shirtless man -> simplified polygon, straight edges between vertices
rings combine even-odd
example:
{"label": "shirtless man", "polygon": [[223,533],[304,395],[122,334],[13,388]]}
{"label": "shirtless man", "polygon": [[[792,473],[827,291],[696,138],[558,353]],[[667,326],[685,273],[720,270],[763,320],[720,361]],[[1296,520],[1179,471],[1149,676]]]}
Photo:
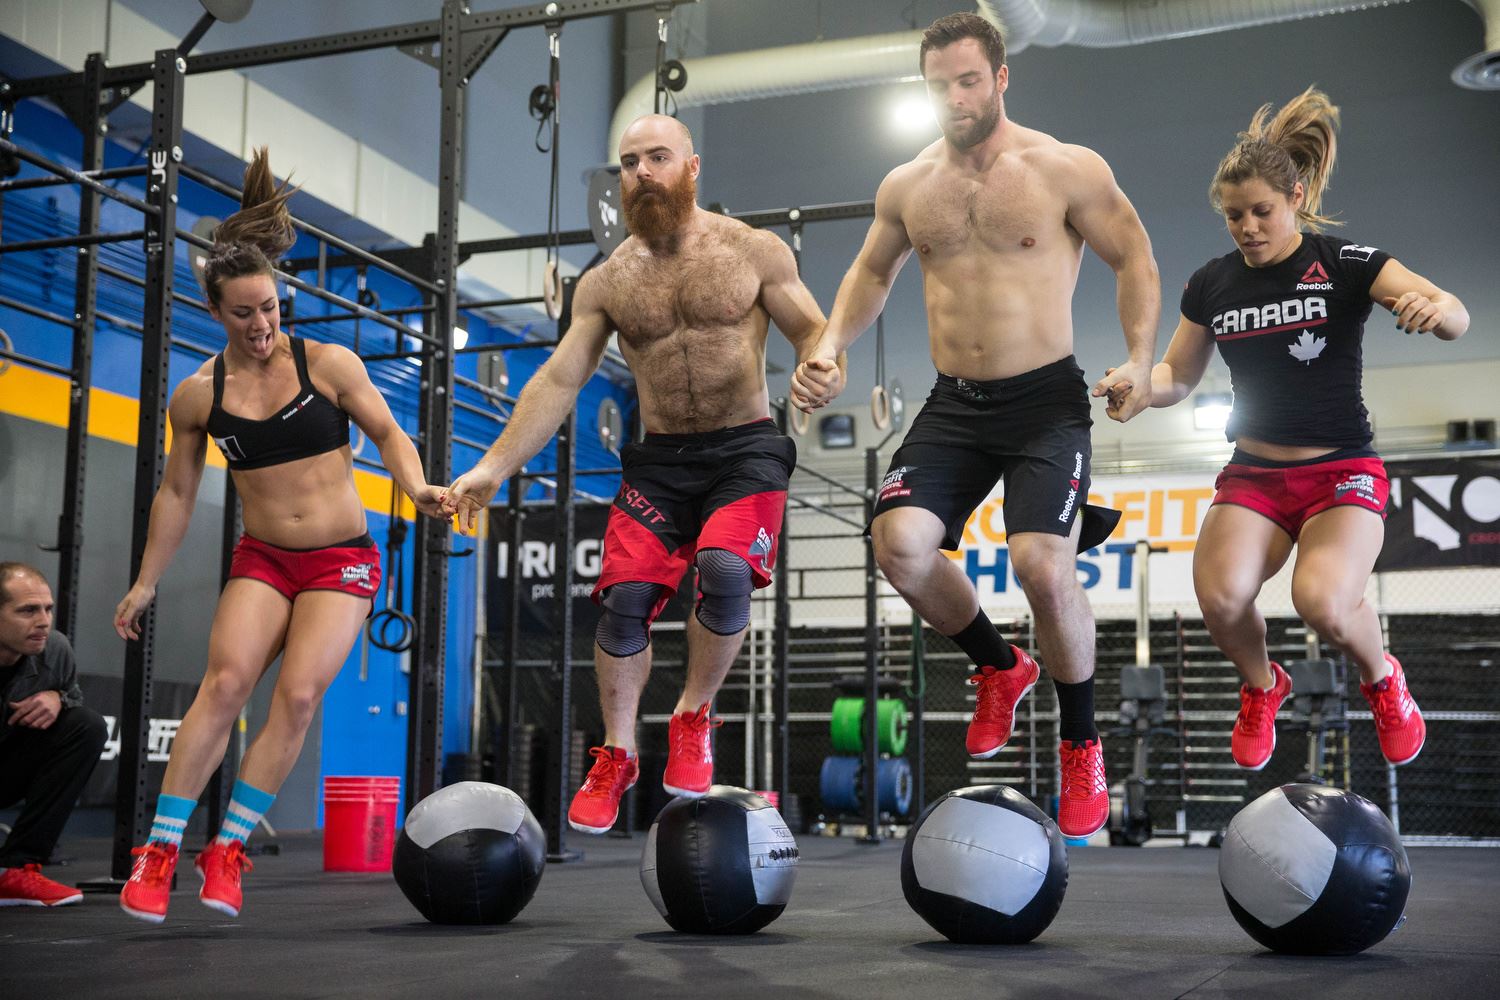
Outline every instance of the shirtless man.
{"label": "shirtless man", "polygon": [[590,750],[596,761],[568,810],[570,827],[602,834],[614,825],[621,796],[638,778],[634,731],[639,700],[650,670],[649,628],[692,563],[697,568],[697,608],[687,623],[689,655],[686,683],[669,725],[669,757],[662,783],[671,795],[701,797],[713,782],[709,706],[739,650],[749,621],[751,592],[770,584],[796,446],[770,422],[764,356],[770,319],[804,359],[822,332],[826,319],[799,277],[792,252],[780,238],[696,206],[699,163],[688,128],[672,118],[650,114],[630,124],[620,143],[622,205],[631,236],[599,267],[584,274],[575,291],[571,325],[554,353],[525,386],[506,429],[474,469],[452,483],[444,503],[470,527],[501,484],[542,448],[574,405],[575,396],[597,367],[613,330],[635,378],[646,439],[622,448],[622,484],[608,521],[602,571],[593,597],[603,610],[596,632],[595,658],[605,727],[605,745]]}
{"label": "shirtless man", "polygon": [[1002,100],[1008,81],[1003,39],[989,23],[974,14],[954,14],[933,22],[920,47],[921,70],[945,137],[887,175],[877,194],[875,222],[840,289],[823,338],[794,375],[792,400],[804,410],[824,405],[843,388],[841,372],[829,362],[873,322],[913,248],[921,261],[936,385],[897,453],[881,486],[871,531],[879,565],[890,582],[929,624],[954,640],[975,663],[976,708],[965,742],[972,758],[992,758],[1010,737],[1016,705],[1039,679],[1039,666],[1025,651],[1007,644],[979,607],[976,590],[960,567],[937,550],[957,550],[968,516],[1003,476],[1009,556],[1035,616],[1038,647],[1056,686],[1060,711],[1060,828],[1067,836],[1088,836],[1108,819],[1108,795],[1093,708],[1094,618],[1075,573],[1075,552],[1099,543],[1114,524],[1098,507],[1085,514],[1090,456],[1088,387],[1072,355],[1071,301],[1085,242],[1113,269],[1129,358],[1092,389],[1095,396],[1108,396],[1108,415],[1122,422],[1147,405],[1160,296],[1156,268],[1144,227],[1100,156],[1008,120]]}

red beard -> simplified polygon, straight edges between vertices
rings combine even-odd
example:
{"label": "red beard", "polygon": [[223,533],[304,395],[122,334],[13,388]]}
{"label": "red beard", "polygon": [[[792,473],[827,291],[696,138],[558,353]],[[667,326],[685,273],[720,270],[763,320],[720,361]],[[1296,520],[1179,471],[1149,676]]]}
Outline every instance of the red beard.
{"label": "red beard", "polygon": [[623,195],[622,208],[629,233],[654,246],[671,242],[696,207],[696,179],[685,169],[677,182],[671,188],[649,181],[640,181],[634,188]]}

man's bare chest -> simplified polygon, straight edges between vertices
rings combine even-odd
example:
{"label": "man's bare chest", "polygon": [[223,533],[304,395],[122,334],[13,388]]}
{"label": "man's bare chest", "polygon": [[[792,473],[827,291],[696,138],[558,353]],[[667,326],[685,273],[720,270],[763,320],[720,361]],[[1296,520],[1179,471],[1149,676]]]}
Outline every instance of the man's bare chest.
{"label": "man's bare chest", "polygon": [[1056,241],[1066,235],[1066,205],[1037,172],[1023,169],[996,170],[974,178],[939,174],[926,178],[914,187],[906,203],[903,220],[913,247],[924,257],[962,250],[977,244],[996,251],[1017,251]]}
{"label": "man's bare chest", "polygon": [[756,308],[759,300],[759,281],[748,263],[725,252],[712,255],[672,261],[641,260],[628,262],[618,270],[612,282],[608,313],[623,337],[642,346],[681,330],[721,329],[741,326]]}

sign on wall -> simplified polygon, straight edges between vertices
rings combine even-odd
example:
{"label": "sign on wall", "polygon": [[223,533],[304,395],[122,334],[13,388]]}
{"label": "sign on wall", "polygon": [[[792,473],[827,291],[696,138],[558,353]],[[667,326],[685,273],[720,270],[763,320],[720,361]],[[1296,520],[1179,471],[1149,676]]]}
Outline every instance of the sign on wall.
{"label": "sign on wall", "polygon": [[1384,547],[1376,566],[1379,572],[1469,566],[1500,566],[1500,458],[1490,456],[1442,458],[1387,463],[1391,489]]}
{"label": "sign on wall", "polygon": [[[1214,472],[1133,477],[1100,477],[1093,480],[1087,502],[1121,510],[1121,520],[1106,542],[1077,556],[1078,576],[1092,604],[1135,604],[1136,544],[1141,538],[1166,551],[1151,556],[1151,601],[1193,603],[1192,552],[1213,495]],[[1025,613],[1028,608],[1011,563],[1003,520],[1003,488],[1000,484],[968,520],[958,553],[944,553],[957,562],[978,590],[982,604],[991,613]]]}
{"label": "sign on wall", "polygon": [[[1188,607],[1197,605],[1192,583],[1192,554],[1214,492],[1215,470],[1189,474],[1101,477],[1092,482],[1088,502],[1122,510],[1121,521],[1106,542],[1077,556],[1078,577],[1094,607],[1135,606],[1136,542],[1142,538],[1163,551],[1150,557],[1150,601]],[[1375,569],[1379,572],[1500,565],[1500,458],[1483,455],[1388,463],[1391,494],[1384,549]],[[995,614],[1022,614],[1028,611],[1006,544],[1003,487],[998,486],[968,521],[957,553],[949,553],[975,585],[986,610]],[[892,594],[887,609],[899,612],[905,604]]]}
{"label": "sign on wall", "polygon": [[[552,633],[556,627],[556,587],[554,582],[556,517],[554,507],[528,509],[525,513],[519,562],[520,604],[518,626],[524,634]],[[603,559],[603,542],[609,508],[600,506],[574,508],[573,580],[571,589],[575,635],[593,635],[599,614],[590,597],[600,575]],[[505,634],[509,615],[511,582],[508,578],[508,510],[493,507],[490,512],[487,559],[490,572],[486,593],[488,633],[497,637]],[[693,595],[683,591],[690,587],[690,582],[679,589],[657,620],[683,621]]]}

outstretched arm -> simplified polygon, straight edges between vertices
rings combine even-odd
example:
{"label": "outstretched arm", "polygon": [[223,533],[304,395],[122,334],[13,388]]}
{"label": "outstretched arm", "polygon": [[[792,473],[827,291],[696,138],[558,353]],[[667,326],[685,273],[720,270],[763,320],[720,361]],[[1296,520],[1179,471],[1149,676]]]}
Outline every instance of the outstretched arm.
{"label": "outstretched arm", "polygon": [[1212,358],[1215,345],[1210,330],[1189,320],[1184,316],[1180,320],[1163,360],[1152,368],[1150,406],[1157,408],[1169,407],[1185,399],[1198,384]]}
{"label": "outstretched arm", "polygon": [[771,320],[796,350],[798,363],[809,357],[827,325],[827,320],[811,293],[803,283],[798,272],[795,258],[788,246],[774,234],[759,233],[758,261],[761,283],[761,302]]}
{"label": "outstretched arm", "polygon": [[913,249],[901,218],[901,198],[905,188],[904,168],[899,168],[886,177],[877,193],[874,219],[859,254],[842,281],[824,333],[807,358],[798,367],[792,381],[792,401],[806,412],[827,405],[843,388],[842,370],[830,379],[832,365],[875,320],[883,308],[895,279]]}
{"label": "outstretched arm", "polygon": [[314,362],[318,375],[334,388],[338,405],[378,449],[385,467],[400,488],[423,514],[445,520],[449,517],[439,503],[440,489],[427,483],[419,454],[410,438],[395,420],[384,398],[372,383],[364,363],[352,351],[337,345],[319,345]]}
{"label": "outstretched arm", "polygon": [[1406,333],[1431,333],[1441,340],[1454,340],[1466,333],[1470,320],[1468,311],[1457,297],[1441,289],[1425,278],[1411,271],[1392,258],[1384,264],[1370,290],[1371,299],[1393,313],[1398,327]]}
{"label": "outstretched arm", "polygon": [[1094,152],[1075,146],[1070,152],[1071,170],[1063,171],[1069,200],[1068,221],[1084,240],[1115,273],[1117,285],[1117,306],[1129,358],[1093,387],[1093,396],[1109,396],[1108,416],[1123,423],[1151,403],[1150,369],[1154,356],[1157,324],[1160,312],[1160,283],[1150,241],[1135,209],[1117,184],[1106,162]]}
{"label": "outstretched arm", "polygon": [[207,436],[206,423],[207,402],[202,396],[203,385],[191,378],[180,385],[169,403],[168,416],[172,431],[172,447],[167,457],[162,481],[152,502],[146,543],[138,576],[115,610],[113,625],[123,639],[139,639],[139,620],[156,593],[157,584],[171,562],[189,527],[205,462]]}
{"label": "outstretched arm", "polygon": [[612,331],[603,307],[596,271],[588,273],[580,280],[574,295],[571,325],[554,352],[525,385],[505,429],[472,470],[454,481],[443,498],[444,509],[459,516],[462,529],[473,530],[477,514],[486,508],[502,484],[545,446],[574,406],[578,394],[599,365]]}

